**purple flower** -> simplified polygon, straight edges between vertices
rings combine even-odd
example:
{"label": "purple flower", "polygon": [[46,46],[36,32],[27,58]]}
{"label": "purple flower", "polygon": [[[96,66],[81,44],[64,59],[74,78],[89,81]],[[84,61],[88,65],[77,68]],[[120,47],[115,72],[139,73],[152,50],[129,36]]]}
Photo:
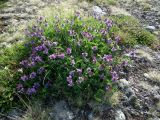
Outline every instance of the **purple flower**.
{"label": "purple flower", "polygon": [[94,51],[98,50],[97,49],[97,46],[93,46],[92,49]]}
{"label": "purple flower", "polygon": [[116,36],[118,37],[115,37],[115,41],[118,43],[120,40],[120,36]]}
{"label": "purple flower", "polygon": [[112,47],[111,51],[113,52],[117,50],[115,47]]}
{"label": "purple flower", "polygon": [[112,61],[112,55],[104,55],[103,60],[108,62]]}
{"label": "purple flower", "polygon": [[33,71],[30,75],[30,78],[33,79],[36,77],[36,73],[34,72]]}
{"label": "purple flower", "polygon": [[25,75],[20,78],[22,79],[20,80],[25,81],[29,79],[28,76]]}
{"label": "purple flower", "polygon": [[67,48],[66,52],[68,55],[71,54],[72,50],[71,48]]}
{"label": "purple flower", "polygon": [[57,58],[64,59],[65,55],[66,54],[62,53],[56,56],[59,57]]}
{"label": "purple flower", "polygon": [[96,63],[97,61],[96,57],[94,55],[93,57],[93,63]]}
{"label": "purple flower", "polygon": [[56,59],[57,55],[55,54],[53,54],[48,57],[51,59]]}
{"label": "purple flower", "polygon": [[69,30],[69,35],[72,36],[76,36],[76,32],[73,30]]}
{"label": "purple flower", "polygon": [[43,46],[38,46],[34,48],[36,52],[37,51],[42,51],[43,50]]}
{"label": "purple flower", "polygon": [[127,66],[128,65],[128,61],[123,61],[122,66]]}
{"label": "purple flower", "polygon": [[44,67],[40,67],[37,71],[38,74],[42,74],[45,70]]}
{"label": "purple flower", "polygon": [[36,89],[34,87],[32,88],[28,88],[27,93],[28,95],[32,95],[32,94],[36,93]]}
{"label": "purple flower", "polygon": [[80,16],[80,12],[76,11],[75,14],[75,16],[79,18]]}
{"label": "purple flower", "polygon": [[111,72],[112,77],[112,81],[114,81],[118,79],[119,78],[117,72],[113,71],[114,72]]}
{"label": "purple flower", "polygon": [[112,27],[112,21],[108,19],[105,19],[105,22],[108,28]]}
{"label": "purple flower", "polygon": [[33,88],[37,89],[41,86],[40,85],[39,83],[34,83]]}
{"label": "purple flower", "polygon": [[42,58],[40,56],[36,56],[34,59],[35,62],[42,62]]}
{"label": "purple flower", "polygon": [[104,28],[100,30],[100,32],[102,35],[106,35],[107,33],[106,28],[105,30]]}
{"label": "purple flower", "polygon": [[89,66],[89,68],[87,68],[87,72],[89,75],[90,76],[94,75],[93,74],[92,70]]}
{"label": "purple flower", "polygon": [[35,62],[33,61],[27,65],[30,67],[31,67],[35,66]]}
{"label": "purple flower", "polygon": [[110,86],[108,85],[106,85],[105,89],[107,92],[110,88]]}
{"label": "purple flower", "polygon": [[112,40],[110,39],[106,41],[108,42],[106,43],[111,44],[112,42]]}
{"label": "purple flower", "polygon": [[91,33],[87,32],[82,32],[81,34],[85,37],[91,41],[92,39],[93,41],[93,35]]}
{"label": "purple flower", "polygon": [[82,73],[82,69],[76,69],[77,72],[80,76]]}
{"label": "purple flower", "polygon": [[44,27],[48,27],[48,23],[46,21],[44,25],[46,26]]}
{"label": "purple flower", "polygon": [[16,88],[18,91],[23,91],[24,89],[22,84],[18,84],[17,83]]}
{"label": "purple flower", "polygon": [[133,58],[137,57],[136,56],[135,51],[131,51],[130,53],[129,51],[129,56]]}
{"label": "purple flower", "polygon": [[43,52],[44,54],[48,54],[48,49],[46,48]]}
{"label": "purple flower", "polygon": [[47,48],[45,44],[43,42],[42,46],[43,50]]}
{"label": "purple flower", "polygon": [[67,77],[68,86],[70,87],[73,86],[73,80],[71,75],[68,76],[70,77]]}
{"label": "purple flower", "polygon": [[86,52],[82,53],[82,55],[83,57],[87,57],[89,55],[87,54],[89,53]]}
{"label": "purple flower", "polygon": [[25,67],[29,66],[28,65],[28,61],[26,60],[24,60],[19,63]]}

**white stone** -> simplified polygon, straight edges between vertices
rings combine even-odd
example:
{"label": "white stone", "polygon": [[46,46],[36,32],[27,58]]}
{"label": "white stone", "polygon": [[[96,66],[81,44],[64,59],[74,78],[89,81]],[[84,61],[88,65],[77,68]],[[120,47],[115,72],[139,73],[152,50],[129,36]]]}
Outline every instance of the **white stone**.
{"label": "white stone", "polygon": [[92,9],[95,14],[96,12],[96,14],[101,16],[107,14],[104,12],[103,11],[100,7],[96,6],[93,6]]}
{"label": "white stone", "polygon": [[123,110],[117,110],[115,114],[115,120],[126,120],[126,118],[123,112],[121,111]]}
{"label": "white stone", "polygon": [[146,29],[150,31],[154,31],[156,29],[155,26],[146,26]]}

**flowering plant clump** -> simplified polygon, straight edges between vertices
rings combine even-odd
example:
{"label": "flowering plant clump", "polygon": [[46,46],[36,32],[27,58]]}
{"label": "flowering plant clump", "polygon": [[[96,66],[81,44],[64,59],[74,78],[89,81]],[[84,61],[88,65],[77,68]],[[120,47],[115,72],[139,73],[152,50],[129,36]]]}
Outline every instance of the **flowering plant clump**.
{"label": "flowering plant clump", "polygon": [[102,98],[105,93],[114,89],[114,85],[119,78],[120,78],[119,73],[121,72],[122,68],[126,66],[127,62],[122,55],[123,50],[120,37],[111,32],[110,30],[114,24],[111,20],[107,19],[91,17],[86,19],[82,18],[78,14],[71,18],[67,19],[56,17],[52,21],[48,22],[45,18],[41,17],[37,20],[37,24],[30,28],[26,30],[27,37],[31,40],[25,44],[26,48],[30,50],[28,56],[19,63],[23,71],[19,79],[21,79],[17,85],[17,91],[24,94],[31,96],[43,93],[43,94],[50,93],[54,96],[58,97],[62,96],[73,100],[80,99],[83,101],[87,101],[94,98],[99,101],[102,101]]}

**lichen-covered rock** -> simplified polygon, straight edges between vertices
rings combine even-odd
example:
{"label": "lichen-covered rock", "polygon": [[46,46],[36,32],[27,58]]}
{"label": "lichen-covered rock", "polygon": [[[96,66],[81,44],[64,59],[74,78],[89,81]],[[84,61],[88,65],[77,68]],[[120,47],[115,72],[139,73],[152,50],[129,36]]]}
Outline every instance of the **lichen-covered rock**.
{"label": "lichen-covered rock", "polygon": [[67,102],[63,101],[60,101],[58,102],[54,105],[53,112],[50,113],[51,118],[53,118],[55,120],[73,120],[74,116],[73,112],[70,110],[68,105]]}

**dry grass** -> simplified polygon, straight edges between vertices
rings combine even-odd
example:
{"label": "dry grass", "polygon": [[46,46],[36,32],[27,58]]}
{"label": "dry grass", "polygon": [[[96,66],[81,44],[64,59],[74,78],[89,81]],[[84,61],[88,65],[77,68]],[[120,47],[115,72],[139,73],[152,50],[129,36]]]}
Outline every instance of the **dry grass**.
{"label": "dry grass", "polygon": [[149,72],[144,74],[144,76],[153,81],[156,82],[160,83],[160,71],[157,71],[153,70]]}
{"label": "dry grass", "polygon": [[29,106],[25,114],[20,118],[17,120],[50,120],[50,118],[49,114],[51,110],[48,108],[43,107],[41,102],[35,102],[35,103]]}

